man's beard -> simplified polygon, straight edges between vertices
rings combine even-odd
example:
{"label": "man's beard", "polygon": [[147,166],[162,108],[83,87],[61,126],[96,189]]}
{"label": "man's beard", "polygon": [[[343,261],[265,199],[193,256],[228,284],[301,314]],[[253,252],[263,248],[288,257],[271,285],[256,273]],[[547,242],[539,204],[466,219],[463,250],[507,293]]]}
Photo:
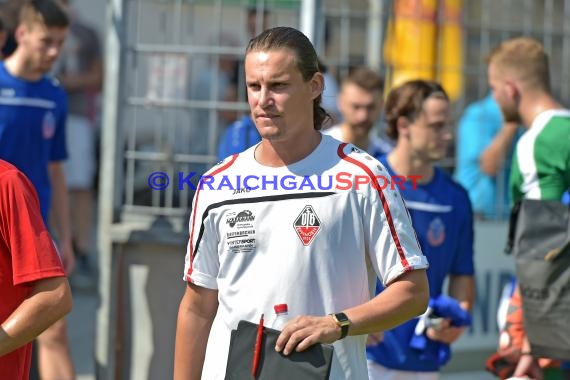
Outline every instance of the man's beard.
{"label": "man's beard", "polygon": [[505,122],[510,122],[521,123],[522,121],[519,113],[515,108],[515,110],[503,108],[501,109]]}
{"label": "man's beard", "polygon": [[370,123],[358,123],[360,124],[355,124],[351,125],[351,129],[356,136],[356,134],[364,136],[368,136],[369,133],[373,125]]}

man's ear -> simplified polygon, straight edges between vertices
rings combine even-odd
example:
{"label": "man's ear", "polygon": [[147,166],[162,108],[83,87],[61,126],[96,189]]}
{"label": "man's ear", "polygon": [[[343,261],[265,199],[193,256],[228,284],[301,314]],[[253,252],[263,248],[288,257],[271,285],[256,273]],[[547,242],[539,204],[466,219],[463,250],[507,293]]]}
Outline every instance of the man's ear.
{"label": "man's ear", "polygon": [[519,89],[516,83],[511,81],[507,81],[505,84],[505,90],[509,98],[514,99],[518,98],[520,94]]}
{"label": "man's ear", "polygon": [[29,28],[28,27],[27,25],[23,24],[19,24],[16,28],[14,32],[14,37],[17,43],[19,44],[22,40],[24,36],[27,32]]}
{"label": "man's ear", "polygon": [[398,131],[398,136],[401,137],[407,137],[409,133],[409,130],[410,120],[403,116],[399,116],[397,120],[396,126]]}
{"label": "man's ear", "polygon": [[3,31],[4,32],[0,32],[0,47],[3,47],[5,45],[8,35],[7,37],[7,32]]}
{"label": "man's ear", "polygon": [[342,86],[341,88],[339,91],[339,92],[336,97],[336,103],[338,110],[342,113],[340,114],[344,114],[345,110],[343,109],[345,108],[344,105],[345,104],[343,91]]}
{"label": "man's ear", "polygon": [[313,100],[317,98],[323,92],[324,88],[324,77],[322,73],[318,72],[316,72],[313,76],[311,80],[311,86],[312,98]]}

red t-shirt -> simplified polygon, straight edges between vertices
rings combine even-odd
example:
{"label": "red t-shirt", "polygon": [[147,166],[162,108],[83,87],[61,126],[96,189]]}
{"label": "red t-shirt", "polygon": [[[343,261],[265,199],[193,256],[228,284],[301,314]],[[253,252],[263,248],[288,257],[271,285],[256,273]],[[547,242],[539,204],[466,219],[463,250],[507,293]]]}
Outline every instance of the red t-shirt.
{"label": "red t-shirt", "polygon": [[[3,323],[26,298],[32,290],[33,281],[41,279],[64,276],[64,271],[50,236],[43,222],[36,192],[30,181],[12,165],[0,160],[0,323]],[[29,378],[31,355],[31,344],[28,344],[0,358],[0,377],[5,377],[16,380]]]}

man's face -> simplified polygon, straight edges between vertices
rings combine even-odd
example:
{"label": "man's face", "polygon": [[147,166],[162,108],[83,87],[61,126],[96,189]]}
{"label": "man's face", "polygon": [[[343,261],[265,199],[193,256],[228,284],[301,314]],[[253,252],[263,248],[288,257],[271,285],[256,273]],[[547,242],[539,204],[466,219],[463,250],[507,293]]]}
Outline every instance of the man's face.
{"label": "man's face", "polygon": [[29,64],[33,70],[43,73],[49,72],[59,55],[67,33],[67,28],[48,27],[39,23],[19,25],[17,33],[19,48],[23,49]]}
{"label": "man's face", "polygon": [[265,51],[254,51],[247,54],[245,60],[245,74],[247,87],[248,101],[253,119],[262,138],[277,141],[292,137],[301,137],[313,128],[312,117],[308,122],[307,115],[312,114],[313,100],[322,92],[323,84],[323,76],[319,73],[315,73],[309,81],[304,81],[300,71],[298,70],[294,53],[288,49]]}
{"label": "man's face", "polygon": [[521,123],[521,118],[518,109],[518,105],[514,95],[515,88],[514,88],[513,84],[504,79],[504,75],[499,74],[497,67],[491,62],[488,67],[488,77],[489,85],[492,91],[493,97],[501,110],[504,118],[506,122],[512,122]]}
{"label": "man's face", "polygon": [[433,97],[426,100],[423,105],[423,112],[417,117],[415,121],[409,124],[407,135],[402,137],[408,138],[410,148],[413,155],[425,161],[434,162],[444,158],[447,151],[448,145],[452,138],[451,132],[449,126],[450,113],[448,100]]}
{"label": "man's face", "polygon": [[342,88],[338,98],[338,105],[343,117],[344,121],[351,129],[356,138],[363,138],[367,136],[380,115],[383,103],[381,93],[378,91],[369,92],[353,83],[345,83]]}

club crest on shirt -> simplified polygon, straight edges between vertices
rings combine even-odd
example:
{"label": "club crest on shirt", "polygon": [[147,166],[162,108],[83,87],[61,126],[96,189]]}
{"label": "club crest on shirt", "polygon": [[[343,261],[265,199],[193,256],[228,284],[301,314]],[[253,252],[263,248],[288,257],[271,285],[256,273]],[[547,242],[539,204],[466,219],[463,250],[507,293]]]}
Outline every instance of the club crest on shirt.
{"label": "club crest on shirt", "polygon": [[43,138],[45,139],[49,139],[53,137],[55,133],[56,124],[55,122],[55,118],[52,112],[51,111],[47,111],[44,116],[42,123],[42,130]]}
{"label": "club crest on shirt", "polygon": [[427,235],[427,239],[429,244],[434,247],[439,246],[444,242],[445,238],[445,226],[442,220],[438,217],[437,217],[431,221],[428,227]]}
{"label": "club crest on shirt", "polygon": [[312,206],[306,205],[301,212],[294,222],[294,228],[303,245],[308,246],[321,229],[320,225],[320,221]]}

